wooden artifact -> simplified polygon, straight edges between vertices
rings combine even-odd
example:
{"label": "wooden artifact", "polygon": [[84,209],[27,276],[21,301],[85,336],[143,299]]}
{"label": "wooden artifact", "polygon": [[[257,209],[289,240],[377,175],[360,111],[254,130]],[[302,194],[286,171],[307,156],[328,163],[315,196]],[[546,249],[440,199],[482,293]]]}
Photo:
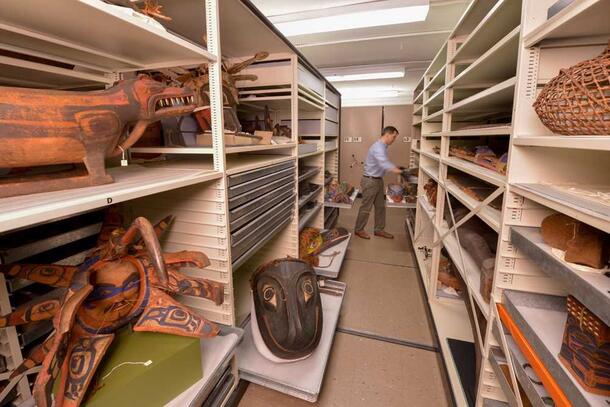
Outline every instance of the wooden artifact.
{"label": "wooden artifact", "polygon": [[9,277],[25,279],[59,288],[62,294],[24,305],[0,320],[0,327],[52,319],[55,330],[45,342],[35,348],[24,362],[12,372],[9,379],[11,384],[33,366],[43,364],[33,389],[36,405],[40,407],[80,405],[98,366],[113,339],[115,330],[133,322],[135,331],[157,332],[189,337],[211,337],[217,335],[219,329],[216,325],[193,313],[172,298],[169,292],[208,299],[219,305],[223,303],[224,290],[221,284],[184,275],[178,270],[185,266],[203,268],[210,264],[204,253],[186,251],[174,253],[162,253],[158,239],[171,221],[169,216],[154,227],[144,218],[137,218],[127,230],[120,228],[120,217],[114,212],[109,211],[100,234],[97,247],[80,267],[37,264],[0,265],[0,271]]}
{"label": "wooden artifact", "polygon": [[568,296],[566,305],[568,316],[565,328],[559,359],[577,381],[589,392],[605,396],[610,396],[610,328],[576,299],[572,296]]}
{"label": "wooden artifact", "polygon": [[[327,255],[321,254],[325,251],[349,238],[349,233],[346,229],[341,227],[324,231],[317,228],[306,227],[300,232],[299,239],[299,258],[302,260],[315,267],[325,268],[330,267],[334,258],[340,253],[337,251]],[[330,257],[330,262],[324,266],[320,266],[320,257]]]}
{"label": "wooden artifact", "polygon": [[[0,87],[0,152],[0,168],[14,168],[35,167],[59,164],[84,164],[87,171],[26,177],[9,177],[0,181],[0,197],[4,197],[111,183],[113,179],[105,172],[105,157],[119,156],[142,136],[148,125],[163,118],[189,113],[195,108],[193,92],[187,88],[168,87],[143,75],[135,79],[121,81],[108,90],[88,92],[42,90],[8,87]],[[127,136],[121,137],[131,126],[131,131]]]}
{"label": "wooden artifact", "polygon": [[609,252],[610,240],[607,235],[601,231],[568,216],[561,214],[554,214],[547,217],[542,221],[541,232],[544,241],[550,246],[565,252],[564,260],[568,262],[579,264],[598,269],[602,269],[607,265],[609,258]]}
{"label": "wooden artifact", "polygon": [[533,106],[542,123],[553,132],[564,135],[600,135],[607,136],[610,132],[610,42],[609,46],[598,57],[581,62],[567,69],[561,69],[559,74],[548,83],[541,91]]}
{"label": "wooden artifact", "polygon": [[436,207],[437,196],[437,192],[438,188],[437,184],[434,180],[430,179],[429,179],[427,183],[423,187],[425,191],[427,198],[428,201],[432,207]]}

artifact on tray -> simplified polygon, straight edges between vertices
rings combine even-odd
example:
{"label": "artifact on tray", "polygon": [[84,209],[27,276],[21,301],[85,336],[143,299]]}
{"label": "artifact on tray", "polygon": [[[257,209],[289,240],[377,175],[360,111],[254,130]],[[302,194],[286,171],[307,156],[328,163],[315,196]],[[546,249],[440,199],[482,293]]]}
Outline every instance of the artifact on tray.
{"label": "artifact on tray", "polygon": [[418,184],[416,183],[405,183],[407,184],[403,184],[404,188],[404,198],[405,202],[410,203],[415,203],[417,200],[417,196]]}
{"label": "artifact on tray", "polygon": [[304,182],[303,182],[299,184],[298,189],[298,193],[301,198],[314,192],[320,189],[322,187],[321,186],[314,183]]}
{"label": "artifact on tray", "polygon": [[[599,230],[577,220],[560,213],[548,216],[542,221],[541,230],[542,237],[545,242],[553,248],[553,253],[560,258],[568,262],[599,270],[589,270],[596,271],[607,268],[609,259],[610,241],[609,235]],[[579,269],[587,271],[587,270],[579,266]]]}
{"label": "artifact on tray", "polygon": [[[209,93],[209,65],[205,63],[194,69],[188,70],[180,68],[166,69],[160,70],[165,77],[167,81],[191,88],[195,91],[196,101],[198,106],[207,106],[211,105]],[[239,72],[245,69],[253,63],[267,58],[269,54],[266,52],[258,52],[254,56],[239,63],[230,65],[225,61],[222,62],[222,73],[221,77],[222,83],[223,101],[223,105],[234,107],[239,103],[239,92],[236,81],[256,81],[258,77],[252,74],[239,74]]]}
{"label": "artifact on tray", "polygon": [[333,179],[328,185],[327,189],[325,193],[325,202],[352,204],[353,202],[351,196],[354,191],[354,187],[346,182],[339,183],[336,179]]}
{"label": "artifact on tray", "polygon": [[610,396],[610,328],[601,320],[576,299],[569,294],[566,301],[567,320],[564,332],[559,358],[562,363],[572,375],[587,391],[604,396]]}
{"label": "artifact on tray", "polygon": [[[312,266],[322,268],[327,268],[331,266],[334,259],[340,252],[335,251],[328,255],[322,255],[323,252],[349,238],[349,233],[346,229],[341,227],[327,230],[321,230],[317,228],[306,227],[300,232],[299,239],[299,258]],[[330,258],[329,264],[322,266],[320,264],[320,257]]]}
{"label": "artifact on tray", "polygon": [[60,174],[14,177],[6,177],[0,181],[0,197],[3,197],[112,183],[113,179],[105,171],[105,158],[120,156],[142,136],[150,124],[162,119],[189,113],[195,108],[193,92],[187,88],[168,87],[141,74],[137,79],[125,80],[106,90],[87,92],[48,90],[4,87],[0,88],[0,122],[2,150],[0,157],[0,168],[19,168],[63,164],[83,164],[86,168]]}
{"label": "artifact on tray", "polygon": [[558,75],[546,84],[538,96],[533,106],[542,123],[549,129],[555,133],[563,135],[598,135],[607,136],[610,132],[610,44],[598,57],[581,62],[567,69],[561,69]]}
{"label": "artifact on tray", "polygon": [[462,294],[463,284],[455,267],[455,266],[449,258],[443,254],[441,254],[439,265],[438,276],[438,280],[442,285],[448,287],[443,289],[450,291],[451,294],[460,295]]}
{"label": "artifact on tray", "polygon": [[[242,132],[240,123],[235,112],[234,108],[226,106],[223,108],[224,136],[225,146],[234,146],[263,145],[271,144],[271,137],[263,137],[256,134],[254,135],[248,133]],[[212,147],[211,110],[209,106],[204,107],[196,108],[193,114],[197,121],[202,131],[197,137],[197,145],[204,147]]]}
{"label": "artifact on tray", "polygon": [[504,175],[506,174],[506,168],[508,156],[506,153],[499,157],[494,153],[492,149],[487,146],[467,147],[469,146],[451,146],[449,151],[450,155],[472,162],[478,165]]}
{"label": "artifact on tray", "polygon": [[400,203],[403,201],[405,192],[405,188],[400,184],[388,184],[387,189],[387,194],[390,199],[394,202],[396,203]]}
{"label": "artifact on tray", "polygon": [[[145,218],[137,218],[126,231],[121,228],[121,218],[115,210],[108,210],[96,247],[81,266],[69,266],[46,264],[24,264],[0,265],[0,271],[9,277],[29,280],[57,288],[56,295],[28,303],[0,319],[0,326],[14,326],[42,320],[53,320],[54,331],[44,342],[34,348],[28,357],[12,373],[9,380],[18,379],[34,366],[43,364],[32,391],[38,407],[63,406],[78,406],[82,401],[99,364],[114,337],[115,330],[134,322],[134,331],[165,333],[188,337],[214,337],[220,331],[216,325],[193,313],[168,295],[174,293],[207,299],[218,305],[223,303],[224,288],[221,284],[184,275],[178,270],[185,266],[203,268],[211,263],[204,253],[186,251],[171,253],[162,253],[158,238],[172,221],[170,216],[154,226]],[[55,401],[51,394],[55,385]]]}
{"label": "artifact on tray", "polygon": [[[135,7],[136,11],[137,11],[145,15],[156,19],[160,19],[166,21],[170,21],[173,19],[170,17],[165,15],[162,10],[163,6],[158,4],[158,0],[144,0],[144,4],[142,8]],[[131,0],[132,2],[135,0]]]}
{"label": "artifact on tray", "polygon": [[[450,174],[446,177],[469,196],[480,202],[484,201],[487,197],[495,191],[498,187],[491,186],[481,181],[474,177],[466,175]],[[501,210],[502,206],[502,197],[500,196],[488,204],[494,209]]]}
{"label": "artifact on tray", "polygon": [[[457,228],[457,233],[461,247],[470,255],[480,270],[480,292],[482,297],[486,303],[490,302],[493,285],[493,279],[495,264],[495,255],[498,236],[495,232],[485,225],[477,216],[471,218]],[[463,207],[459,207],[453,210],[453,216],[456,224],[471,211]],[[448,223],[450,227],[454,224],[451,218],[451,213],[448,207],[445,208],[445,219]]]}
{"label": "artifact on tray", "polygon": [[257,349],[261,355],[271,361],[278,363],[293,362],[307,358],[314,352],[318,345],[321,337],[323,324],[322,305],[316,274],[312,266],[301,260],[290,258],[274,260],[258,267],[254,272],[250,280],[253,304],[252,309],[251,327],[254,342]]}
{"label": "artifact on tray", "polygon": [[436,207],[437,195],[438,187],[437,183],[433,180],[429,179],[427,183],[424,186],[424,188],[427,198],[428,201],[432,207]]}

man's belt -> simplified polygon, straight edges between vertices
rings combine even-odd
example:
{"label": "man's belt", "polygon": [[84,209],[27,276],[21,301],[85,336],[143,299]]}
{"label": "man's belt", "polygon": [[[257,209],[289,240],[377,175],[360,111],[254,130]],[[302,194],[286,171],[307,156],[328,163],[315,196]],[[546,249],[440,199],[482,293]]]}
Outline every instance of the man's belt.
{"label": "man's belt", "polygon": [[366,178],[377,179],[382,179],[382,177],[378,177],[372,176],[364,175],[362,176]]}

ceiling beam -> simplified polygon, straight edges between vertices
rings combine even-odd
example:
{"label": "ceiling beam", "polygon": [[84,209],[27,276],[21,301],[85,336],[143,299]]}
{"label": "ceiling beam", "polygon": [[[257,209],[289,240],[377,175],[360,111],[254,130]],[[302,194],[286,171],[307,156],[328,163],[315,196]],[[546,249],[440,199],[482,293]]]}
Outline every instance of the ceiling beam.
{"label": "ceiling beam", "polygon": [[295,43],[295,47],[302,48],[313,47],[329,45],[334,45],[348,43],[369,41],[400,38],[405,38],[418,36],[441,35],[447,35],[451,33],[451,30],[434,30],[432,31],[424,31],[408,33],[397,34],[377,36],[364,37],[358,38],[352,38],[340,40],[323,41],[307,43]]}

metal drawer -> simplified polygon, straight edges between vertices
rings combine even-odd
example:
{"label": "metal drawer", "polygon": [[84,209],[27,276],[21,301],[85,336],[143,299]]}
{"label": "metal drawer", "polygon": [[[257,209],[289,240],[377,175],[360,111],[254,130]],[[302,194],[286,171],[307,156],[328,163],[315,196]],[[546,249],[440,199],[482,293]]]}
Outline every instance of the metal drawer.
{"label": "metal drawer", "polygon": [[273,217],[265,218],[265,222],[258,227],[251,231],[251,233],[240,238],[239,243],[232,245],[231,249],[232,259],[237,260],[253,246],[269,234],[273,230],[280,225],[289,221],[293,213],[292,204],[290,206],[276,213]]}
{"label": "metal drawer", "polygon": [[294,160],[290,160],[288,161],[273,165],[242,172],[232,175],[228,176],[228,186],[231,187],[236,186],[242,183],[253,180],[260,177],[270,174],[276,173],[278,171],[296,166]]}
{"label": "metal drawer", "polygon": [[240,184],[235,186],[228,187],[228,197],[231,198],[242,195],[255,189],[259,187],[270,183],[278,179],[286,177],[294,177],[295,172],[295,168],[294,167],[288,168],[265,175]]}
{"label": "metal drawer", "polygon": [[294,174],[291,174],[283,178],[278,179],[267,184],[229,199],[229,209],[232,210],[265,194],[269,192],[283,187],[289,185],[294,188],[295,183]]}
{"label": "metal drawer", "polygon": [[278,189],[274,190],[256,199],[238,207],[229,212],[230,230],[233,232],[262,213],[289,197],[294,195],[294,189],[292,185],[288,185]]}
{"label": "metal drawer", "polygon": [[234,245],[241,243],[244,238],[259,228],[276,215],[288,209],[292,209],[294,202],[291,197],[289,197],[272,207],[255,219],[248,223],[237,231],[231,233],[231,244]]}

